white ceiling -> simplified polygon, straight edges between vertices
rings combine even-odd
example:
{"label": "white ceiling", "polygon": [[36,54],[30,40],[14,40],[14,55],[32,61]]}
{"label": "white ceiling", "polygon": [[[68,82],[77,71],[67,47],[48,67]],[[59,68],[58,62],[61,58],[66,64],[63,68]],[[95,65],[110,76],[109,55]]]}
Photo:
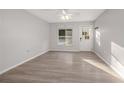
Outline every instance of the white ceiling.
{"label": "white ceiling", "polygon": [[101,14],[106,10],[104,9],[67,9],[67,12],[72,14],[72,19],[71,19],[67,21],[65,21],[60,18],[60,13],[63,11],[60,9],[27,9],[29,10],[25,10],[32,14],[50,23],[65,22],[76,22],[89,21],[93,21]]}

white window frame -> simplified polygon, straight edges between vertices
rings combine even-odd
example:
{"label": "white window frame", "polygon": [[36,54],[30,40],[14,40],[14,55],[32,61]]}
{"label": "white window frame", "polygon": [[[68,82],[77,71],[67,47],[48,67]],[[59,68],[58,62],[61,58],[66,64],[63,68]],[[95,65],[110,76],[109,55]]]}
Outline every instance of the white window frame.
{"label": "white window frame", "polygon": [[[60,28],[62,27],[58,27],[57,30],[57,44],[58,46],[71,47],[73,46],[73,28],[71,27],[67,27],[69,28],[65,27]],[[63,44],[64,45],[59,45],[59,30],[62,29],[72,29],[72,44],[71,45],[67,45]]]}

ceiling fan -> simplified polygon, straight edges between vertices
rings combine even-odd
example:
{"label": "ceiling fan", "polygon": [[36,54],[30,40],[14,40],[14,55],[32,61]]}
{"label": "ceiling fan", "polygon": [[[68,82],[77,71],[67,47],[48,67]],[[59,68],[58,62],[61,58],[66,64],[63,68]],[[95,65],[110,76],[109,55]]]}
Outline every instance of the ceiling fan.
{"label": "ceiling fan", "polygon": [[57,14],[58,18],[65,21],[71,20],[73,17],[81,15],[80,14],[80,12],[78,11],[75,10],[77,9],[44,9],[41,11],[47,12],[51,12]]}
{"label": "ceiling fan", "polygon": [[63,9],[61,10],[62,14],[60,16],[61,19],[64,20],[68,20],[72,19],[72,14],[71,13],[67,13],[69,12],[65,9]]}
{"label": "ceiling fan", "polygon": [[65,21],[71,20],[74,16],[79,16],[80,14],[81,13],[77,12],[67,9],[59,9],[58,12],[59,10],[59,15],[60,19],[64,20]]}

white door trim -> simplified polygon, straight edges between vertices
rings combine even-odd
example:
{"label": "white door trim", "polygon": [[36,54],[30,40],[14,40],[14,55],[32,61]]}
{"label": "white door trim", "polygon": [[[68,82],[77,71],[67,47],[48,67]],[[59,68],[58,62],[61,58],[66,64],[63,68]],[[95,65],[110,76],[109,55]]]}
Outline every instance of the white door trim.
{"label": "white door trim", "polygon": [[[85,26],[80,26],[79,29],[79,51],[92,51],[93,47],[93,26],[89,25]],[[87,27],[92,29],[92,32],[90,33],[91,37],[90,35],[90,41],[87,41],[92,44],[88,44],[87,48],[88,47],[89,47],[89,50],[88,48],[86,50],[86,46],[84,47],[85,49],[81,49],[81,43],[80,39],[81,35],[81,30],[83,27]],[[84,41],[84,43],[85,43],[85,42]],[[87,43],[86,42],[86,44],[87,44]],[[83,46],[82,45],[82,47],[83,47]]]}

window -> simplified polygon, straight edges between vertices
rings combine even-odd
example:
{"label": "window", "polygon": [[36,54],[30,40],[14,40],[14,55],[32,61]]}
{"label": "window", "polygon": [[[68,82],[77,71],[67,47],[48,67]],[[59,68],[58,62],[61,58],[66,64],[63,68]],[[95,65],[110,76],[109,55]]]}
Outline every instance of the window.
{"label": "window", "polygon": [[59,38],[58,42],[58,45],[71,46],[72,44],[72,29],[59,29],[58,36],[59,34],[58,40]]}

